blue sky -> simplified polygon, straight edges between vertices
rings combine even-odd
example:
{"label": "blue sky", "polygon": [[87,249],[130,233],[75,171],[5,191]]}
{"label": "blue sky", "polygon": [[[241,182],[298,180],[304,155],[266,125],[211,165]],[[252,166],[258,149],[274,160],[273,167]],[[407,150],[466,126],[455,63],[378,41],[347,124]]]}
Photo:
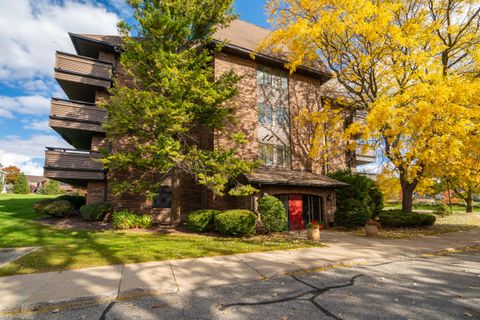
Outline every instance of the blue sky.
{"label": "blue sky", "polygon": [[[48,117],[51,97],[64,97],[63,93],[52,76],[55,50],[74,52],[67,32],[113,34],[116,30],[116,22],[129,16],[129,11],[123,0],[75,0],[16,0],[14,1],[0,1],[0,64],[0,159],[3,165],[17,165],[28,174],[43,175],[44,150],[45,146],[69,147],[48,125]],[[264,27],[268,27],[264,13],[264,2],[257,0],[235,0],[235,8],[241,18]]]}

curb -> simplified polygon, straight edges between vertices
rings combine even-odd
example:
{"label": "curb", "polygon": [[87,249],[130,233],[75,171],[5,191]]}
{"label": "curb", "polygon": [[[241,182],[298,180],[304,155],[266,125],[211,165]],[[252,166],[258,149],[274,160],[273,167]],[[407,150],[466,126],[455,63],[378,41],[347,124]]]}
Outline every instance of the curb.
{"label": "curb", "polygon": [[32,304],[24,304],[8,306],[0,306],[0,315],[13,315],[23,313],[39,312],[60,311],[61,309],[72,308],[94,304],[111,302],[116,300],[117,296],[101,295],[97,296],[77,297],[51,301],[34,303]]}
{"label": "curb", "polygon": [[[102,295],[70,298],[53,301],[41,302],[32,304],[6,305],[0,305],[0,315],[14,315],[23,313],[61,311],[62,309],[73,308],[101,303],[108,303],[116,301],[124,301],[140,299],[146,297],[159,296],[167,294],[175,294],[181,291],[177,289],[170,292],[160,291],[153,288],[136,288]],[[261,280],[267,280],[284,276],[313,272],[323,271],[331,269],[355,266],[394,258],[403,259],[407,259],[416,256],[429,256],[453,254],[461,252],[465,252],[473,248],[478,248],[478,244],[453,248],[449,248],[441,250],[423,250],[414,254],[409,254],[393,255],[388,257],[367,259],[365,258],[359,258],[328,263],[314,264],[310,266],[283,270],[267,276],[259,273]],[[211,288],[226,285],[233,285],[244,281],[227,283],[204,288]]]}

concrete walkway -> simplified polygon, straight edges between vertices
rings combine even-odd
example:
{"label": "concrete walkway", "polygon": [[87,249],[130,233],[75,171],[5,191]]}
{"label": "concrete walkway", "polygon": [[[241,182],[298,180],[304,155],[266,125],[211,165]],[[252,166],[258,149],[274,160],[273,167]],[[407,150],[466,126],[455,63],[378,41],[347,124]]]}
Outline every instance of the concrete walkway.
{"label": "concrete walkway", "polygon": [[342,264],[360,263],[402,256],[412,256],[428,252],[434,252],[452,248],[480,245],[480,230],[469,231],[447,234],[443,236],[396,240],[388,240],[356,236],[343,233],[322,231],[322,242],[328,246],[323,247],[244,254],[203,258],[108,266],[60,272],[54,272],[4,277],[0,277],[0,313],[59,308],[63,306],[71,306],[102,301],[112,301],[116,299],[126,299],[149,295],[166,294],[214,286],[261,280],[297,271],[327,267]]}

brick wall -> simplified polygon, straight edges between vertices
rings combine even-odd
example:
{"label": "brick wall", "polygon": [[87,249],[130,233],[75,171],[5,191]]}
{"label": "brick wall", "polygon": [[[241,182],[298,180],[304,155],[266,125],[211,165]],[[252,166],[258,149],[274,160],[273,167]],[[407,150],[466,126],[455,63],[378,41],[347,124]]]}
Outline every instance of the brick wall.
{"label": "brick wall", "polygon": [[215,76],[218,77],[222,74],[231,70],[244,77],[237,83],[238,95],[227,103],[235,108],[235,123],[227,125],[223,132],[216,132],[214,142],[215,147],[228,147],[232,145],[229,134],[234,133],[243,133],[248,143],[239,147],[239,155],[245,160],[253,161],[257,159],[258,142],[257,139],[258,123],[256,77],[256,71],[257,65],[255,61],[240,58],[235,56],[223,54],[217,54],[215,60]]}
{"label": "brick wall", "polygon": [[[230,147],[232,143],[229,134],[235,132],[242,132],[248,141],[246,145],[239,146],[239,154],[243,159],[251,161],[257,160],[258,146],[257,75],[257,63],[252,60],[224,54],[217,54],[214,63],[216,78],[228,71],[232,70],[243,77],[238,84],[238,95],[227,103],[235,108],[235,122],[226,126],[225,130],[213,132],[199,126],[192,128],[194,138],[193,142],[203,149],[210,149],[214,147]],[[108,198],[119,209],[127,209],[139,212],[149,212],[155,215],[158,222],[169,223],[184,221],[187,213],[193,210],[208,208],[226,209],[235,208],[254,209],[254,197],[214,197],[212,193],[204,187],[197,184],[194,178],[190,176],[172,176],[168,183],[173,188],[172,209],[151,209],[151,202],[143,195],[126,194],[122,196],[113,196],[111,190],[111,184],[118,180],[127,180],[137,173],[116,173],[108,172]],[[289,77],[289,99],[291,120],[297,116],[300,109],[306,107],[312,110],[319,110],[321,106],[319,92],[321,84],[318,80],[299,75],[294,75]],[[309,148],[304,145],[308,139],[304,128],[294,127],[294,121],[291,121],[292,168],[296,170],[305,170],[311,168],[315,172],[320,173],[321,163],[307,163],[306,154]],[[128,143],[124,140],[110,145],[102,134],[92,137],[92,150],[98,150],[111,147],[113,151],[128,147]],[[87,202],[103,201],[105,186],[104,182],[89,182]],[[325,197],[332,191],[293,188],[280,190],[281,192],[313,194]],[[116,68],[116,79],[124,83],[129,82],[121,68]],[[101,53],[99,59],[116,63],[112,54]],[[325,199],[326,213],[330,212],[333,220],[334,199],[331,206]],[[107,98],[109,94],[104,91],[98,91],[96,101]],[[266,192],[277,192],[273,189],[262,188]],[[339,163],[345,162],[340,158]]]}

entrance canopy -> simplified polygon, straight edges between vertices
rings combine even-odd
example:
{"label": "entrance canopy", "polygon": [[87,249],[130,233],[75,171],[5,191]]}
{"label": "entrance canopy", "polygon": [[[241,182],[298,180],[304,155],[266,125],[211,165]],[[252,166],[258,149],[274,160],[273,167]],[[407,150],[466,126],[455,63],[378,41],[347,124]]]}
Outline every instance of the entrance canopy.
{"label": "entrance canopy", "polygon": [[244,175],[249,183],[261,185],[295,186],[304,187],[313,187],[332,188],[345,187],[349,185],[331,178],[310,172],[289,170],[276,168],[257,168],[252,173]]}

